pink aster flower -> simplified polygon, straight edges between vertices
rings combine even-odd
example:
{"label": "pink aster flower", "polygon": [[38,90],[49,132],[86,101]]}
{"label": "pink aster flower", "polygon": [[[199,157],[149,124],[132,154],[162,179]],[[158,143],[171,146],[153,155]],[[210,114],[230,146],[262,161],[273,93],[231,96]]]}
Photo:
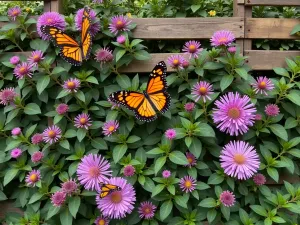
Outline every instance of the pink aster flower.
{"label": "pink aster flower", "polygon": [[256,114],[255,116],[255,120],[258,121],[262,120],[262,115],[260,114]]}
{"label": "pink aster flower", "polygon": [[56,112],[61,115],[65,114],[67,111],[68,113],[69,107],[67,104],[62,103],[60,104],[56,107]]}
{"label": "pink aster flower", "polygon": [[104,123],[102,127],[103,131],[102,132],[105,136],[109,136],[116,131],[117,131],[117,130],[119,127],[119,122],[116,120],[110,120],[112,121],[108,121]]}
{"label": "pink aster flower", "polygon": [[101,66],[106,63],[114,61],[113,60],[113,55],[112,51],[108,48],[104,47],[105,48],[98,49],[96,52],[95,56],[96,56],[95,58],[98,63],[99,61]]}
{"label": "pink aster flower", "polygon": [[162,173],[163,178],[169,178],[171,176],[171,172],[168,170],[164,170]]}
{"label": "pink aster flower", "polygon": [[0,104],[4,105],[13,104],[15,98],[18,94],[16,93],[14,88],[6,88],[0,91]]}
{"label": "pink aster flower", "polygon": [[140,218],[151,219],[153,218],[157,207],[153,203],[148,201],[143,201],[145,202],[141,202],[140,207],[138,209],[139,216]]}
{"label": "pink aster flower", "polygon": [[182,50],[184,52],[188,54],[190,54],[189,58],[198,58],[198,56],[203,49],[199,47],[201,46],[200,42],[192,40],[193,41],[190,41],[186,42]]}
{"label": "pink aster flower", "polygon": [[96,200],[98,208],[99,208],[103,215],[113,219],[121,219],[127,216],[126,215],[126,214],[130,214],[133,210],[134,208],[134,204],[136,200],[136,194],[134,189],[132,185],[129,183],[123,178],[118,177],[114,177],[109,179],[108,183],[111,184],[118,186],[120,189],[113,192],[107,196],[101,199],[97,194]]}
{"label": "pink aster flower", "polygon": [[216,108],[213,109],[213,117],[214,123],[218,124],[217,128],[218,128],[223,132],[229,133],[232,136],[246,133],[248,131],[249,127],[253,126],[256,113],[256,109],[253,103],[250,102],[250,97],[246,96],[241,97],[239,93],[230,92],[224,95],[218,100],[215,103]]}
{"label": "pink aster flower", "polygon": [[43,134],[37,133],[33,135],[31,139],[31,143],[34,144],[38,144],[42,142],[43,140]]}
{"label": "pink aster flower", "polygon": [[220,196],[220,200],[222,204],[226,207],[230,207],[234,205],[235,203],[235,196],[232,192],[228,191],[223,191]]}
{"label": "pink aster flower", "polygon": [[56,142],[60,139],[62,135],[61,136],[62,131],[61,130],[58,126],[54,125],[52,126],[51,126],[45,129],[43,133],[43,138],[44,142],[52,144]]}
{"label": "pink aster flower", "polygon": [[12,150],[10,155],[11,155],[12,158],[19,158],[22,154],[22,150],[20,148],[16,148]]}
{"label": "pink aster flower", "polygon": [[232,141],[224,146],[220,156],[221,167],[223,168],[225,173],[229,176],[234,177],[241,180],[246,180],[253,176],[257,171],[259,167],[260,163],[259,157],[254,147],[243,141]]}
{"label": "pink aster flower", "polygon": [[227,49],[229,53],[235,53],[236,51],[236,47],[234,46],[230,46],[232,47],[228,47],[228,49]]}
{"label": "pink aster flower", "polygon": [[17,127],[16,127],[12,129],[11,134],[15,136],[17,136],[21,134],[21,128]]}
{"label": "pink aster flower", "polygon": [[124,167],[124,175],[125,177],[129,177],[133,176],[135,172],[135,168],[131,165],[128,165]]}
{"label": "pink aster flower", "polygon": [[92,122],[89,115],[90,114],[82,113],[80,114],[76,117],[75,116],[74,123],[75,123],[74,126],[78,128],[83,128],[87,130],[89,129],[89,128],[92,124]]}
{"label": "pink aster flower", "polygon": [[16,7],[9,8],[8,11],[8,16],[11,17],[11,18],[14,22],[16,19],[22,12],[21,8],[18,6],[14,6]]}
{"label": "pink aster flower", "polygon": [[270,90],[274,89],[274,85],[271,80],[266,77],[263,77],[261,76],[257,78],[255,83],[251,84],[253,87],[256,94],[258,93],[268,95],[266,91],[270,91]]}
{"label": "pink aster flower", "polygon": [[37,163],[41,161],[44,155],[43,152],[37,151],[33,153],[31,157],[31,161],[34,163]]}
{"label": "pink aster flower", "polygon": [[172,140],[176,138],[176,130],[171,128],[165,131],[165,137],[170,140]]}
{"label": "pink aster flower", "polygon": [[277,116],[280,112],[280,111],[279,107],[275,104],[268,104],[265,108],[265,113],[269,116]]}
{"label": "pink aster flower", "polygon": [[18,64],[14,69],[14,75],[15,75],[17,79],[22,79],[27,76],[31,78],[33,73],[32,68],[33,68],[33,64],[29,64],[25,62]]}
{"label": "pink aster flower", "polygon": [[97,217],[95,221],[95,225],[109,225],[110,219],[108,217],[100,216],[98,217]]}
{"label": "pink aster flower", "polygon": [[194,191],[196,186],[196,181],[193,177],[189,176],[186,176],[180,179],[180,184],[179,184],[182,191],[187,193],[190,192]]}
{"label": "pink aster flower", "polygon": [[184,105],[184,107],[186,112],[192,112],[195,108],[195,103],[191,102],[187,103]]}
{"label": "pink aster flower", "polygon": [[189,67],[189,62],[190,61],[184,60],[182,64],[182,66],[185,70],[186,69]]}
{"label": "pink aster flower", "polygon": [[78,190],[78,186],[76,182],[74,181],[76,180],[71,179],[61,184],[61,188],[62,192],[63,192],[68,195],[70,196]]}
{"label": "pink aster flower", "polygon": [[262,174],[257,174],[253,176],[253,180],[256,185],[259,186],[264,185],[266,182],[266,177]]}
{"label": "pink aster flower", "polygon": [[127,16],[119,15],[117,16],[112,17],[111,22],[109,25],[109,28],[110,32],[116,35],[120,32],[123,31],[129,31],[129,25],[132,21],[130,19],[129,21]]}
{"label": "pink aster flower", "polygon": [[37,31],[40,37],[44,40],[50,40],[50,37],[42,33],[41,28],[41,26],[47,25],[49,26],[53,26],[64,31],[66,26],[66,23],[63,16],[60,14],[56,12],[46,12],[39,16],[39,17],[37,21]]}
{"label": "pink aster flower", "polygon": [[71,78],[66,81],[64,83],[63,87],[66,91],[71,92],[77,92],[78,88],[79,88],[81,83],[80,80],[79,80],[76,78]]}
{"label": "pink aster flower", "polygon": [[28,186],[34,187],[39,180],[41,179],[41,175],[39,170],[32,170],[32,171],[28,173],[25,180]]}
{"label": "pink aster flower", "polygon": [[106,183],[109,179],[110,176],[111,178],[112,171],[110,170],[110,166],[109,161],[105,159],[102,155],[93,154],[89,154],[89,155],[84,156],[78,166],[77,171],[77,176],[80,183],[88,190],[93,190],[100,191],[100,183]]}
{"label": "pink aster flower", "polygon": [[185,60],[183,57],[184,56],[178,55],[171,55],[167,60],[169,65],[173,68],[178,69],[178,68],[183,69],[183,66],[182,65]]}
{"label": "pink aster flower", "polygon": [[233,43],[235,39],[234,34],[230,31],[226,30],[223,30],[215,32],[210,40],[211,41],[211,45],[215,47],[222,46],[229,46]]}
{"label": "pink aster flower", "polygon": [[185,166],[190,168],[196,165],[197,165],[197,160],[195,156],[191,153],[190,152],[186,152],[186,157],[188,161],[188,164],[186,165]]}
{"label": "pink aster flower", "polygon": [[20,60],[19,56],[14,56],[10,58],[10,63],[14,65],[17,65],[20,61]]}
{"label": "pink aster flower", "polygon": [[66,193],[65,193],[61,191],[56,191],[58,192],[53,193],[51,197],[51,201],[52,203],[55,207],[59,207],[63,205],[66,199]]}
{"label": "pink aster flower", "polygon": [[[96,13],[93,9],[90,9],[89,16],[90,14],[90,18],[92,22],[92,23],[90,27],[90,32],[92,36],[95,36],[100,30],[100,23],[99,21],[95,21],[97,20]],[[82,20],[83,16],[84,8],[77,10],[77,12],[75,18],[75,26],[78,31],[81,31],[82,29]]]}
{"label": "pink aster flower", "polygon": [[191,93],[197,103],[201,98],[205,104],[206,100],[211,100],[210,95],[214,94],[213,93],[213,86],[209,83],[205,81],[199,81],[201,82],[197,82],[192,88],[192,93]]}
{"label": "pink aster flower", "polygon": [[123,35],[121,35],[117,37],[117,42],[120,44],[124,44],[126,40],[126,37]]}
{"label": "pink aster flower", "polygon": [[44,53],[40,50],[35,50],[37,51],[32,51],[31,55],[28,59],[28,63],[31,64],[35,65],[36,66],[40,61],[44,59],[43,54]]}

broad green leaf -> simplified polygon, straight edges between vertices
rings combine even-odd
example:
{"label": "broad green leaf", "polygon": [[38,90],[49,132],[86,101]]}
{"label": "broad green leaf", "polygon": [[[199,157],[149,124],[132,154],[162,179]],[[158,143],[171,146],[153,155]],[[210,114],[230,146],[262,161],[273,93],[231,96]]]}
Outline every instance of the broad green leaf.
{"label": "broad green leaf", "polygon": [[211,70],[216,70],[224,67],[225,66],[221,63],[213,62],[206,62],[203,67],[204,69]]}
{"label": "broad green leaf", "polygon": [[167,200],[169,201],[166,201],[161,205],[160,210],[160,218],[162,221],[166,219],[170,214],[173,208],[173,204],[171,200]]}
{"label": "broad green leaf", "polygon": [[212,184],[216,185],[222,183],[224,179],[224,177],[216,173],[215,173],[211,175],[208,180],[208,184]]}
{"label": "broad green leaf", "polygon": [[276,181],[277,183],[279,179],[279,174],[277,170],[277,169],[269,167],[268,169],[267,167],[267,172],[270,176],[270,177]]}
{"label": "broad green leaf", "polygon": [[138,50],[140,51],[136,51],[133,55],[136,60],[149,60],[151,57],[149,53],[147,51],[143,50]]}
{"label": "broad green leaf", "polygon": [[207,218],[209,223],[210,223],[215,219],[217,215],[217,211],[214,209],[210,209],[207,213]]}
{"label": "broad green leaf", "polygon": [[155,161],[154,167],[155,173],[156,175],[160,169],[165,165],[167,157],[166,156],[162,156],[164,157],[161,157],[156,160]]}
{"label": "broad green leaf", "polygon": [[291,91],[287,96],[288,99],[292,102],[299,106],[300,106],[300,95],[297,93],[299,92]]}
{"label": "broad green leaf", "polygon": [[42,50],[40,51],[45,52],[47,49],[50,43],[49,41],[45,41],[41,39],[35,39],[30,42],[30,47],[35,50]]}
{"label": "broad green leaf", "polygon": [[267,211],[265,210],[267,209],[263,209],[265,208],[259,205],[251,205],[250,207],[253,211],[259,215],[264,216],[262,217],[267,217],[268,215]]}
{"label": "broad green leaf", "polygon": [[288,71],[284,68],[275,67],[274,69],[273,67],[274,72],[277,74],[282,76],[289,77],[289,75]]}
{"label": "broad green leaf", "polygon": [[191,5],[191,9],[194,14],[199,8],[200,10],[201,5],[197,4],[199,5]]}
{"label": "broad green leaf", "polygon": [[10,181],[14,179],[14,177],[18,174],[19,170],[15,168],[12,168],[8,169],[5,173],[3,184],[3,186],[6,186]]}
{"label": "broad green leaf", "polygon": [[199,158],[201,154],[202,148],[202,144],[200,140],[196,138],[193,138],[192,141],[191,146],[190,144],[189,151],[197,158]]}
{"label": "broad green leaf", "polygon": [[182,207],[185,208],[187,208],[187,203],[186,199],[182,196],[175,196],[174,199],[176,203],[177,204]]}
{"label": "broad green leaf", "polygon": [[31,197],[28,203],[29,204],[31,204],[41,199],[44,195],[44,194],[37,192],[38,193],[34,193]]}
{"label": "broad green leaf", "polygon": [[228,87],[230,86],[234,79],[235,78],[231,75],[226,75],[224,76],[223,76],[220,82],[220,86],[222,91],[223,91]]}
{"label": "broad green leaf", "polygon": [[288,135],[286,131],[282,125],[277,124],[273,124],[269,126],[269,127],[274,134],[279,137],[286,141],[288,140]]}
{"label": "broad green leaf", "polygon": [[70,213],[68,208],[64,208],[62,212],[60,214],[60,218],[61,224],[66,225],[72,225],[73,219],[71,213]]}
{"label": "broad green leaf", "polygon": [[97,137],[99,138],[93,138],[93,141],[92,139],[91,144],[94,148],[102,150],[107,150],[108,148],[107,144],[104,139]]}
{"label": "broad green leaf", "polygon": [[43,76],[38,79],[36,87],[39,94],[41,94],[43,92],[50,82],[50,77],[48,76]]}
{"label": "broad green leaf", "polygon": [[126,144],[121,144],[123,145],[118,145],[114,147],[113,152],[113,158],[115,163],[119,162],[119,161],[125,154],[128,148]]}
{"label": "broad green leaf", "polygon": [[187,165],[189,163],[186,157],[182,152],[178,151],[174,151],[169,154],[169,159],[174,163],[180,165]]}
{"label": "broad green leaf", "polygon": [[52,217],[57,214],[60,210],[60,207],[56,207],[51,204],[49,209],[48,210],[46,220],[50,219]]}
{"label": "broad green leaf", "polygon": [[165,185],[163,184],[159,184],[156,186],[155,187],[153,190],[151,198],[152,198],[161,192],[165,187]]}
{"label": "broad green leaf", "polygon": [[117,83],[122,87],[120,88],[127,89],[130,87],[131,87],[131,83],[130,78],[126,75],[117,75],[116,79]]}
{"label": "broad green leaf", "polygon": [[244,80],[248,80],[248,72],[243,68],[236,68],[235,70],[239,76],[243,78]]}
{"label": "broad green leaf", "polygon": [[217,204],[215,199],[211,198],[205,198],[207,199],[203,199],[199,204],[199,206],[206,208],[212,208],[216,207]]}
{"label": "broad green leaf", "polygon": [[86,129],[80,128],[77,130],[77,138],[79,141],[80,142],[85,138],[87,131]]}
{"label": "broad green leaf", "polygon": [[75,219],[76,217],[76,215],[78,211],[80,206],[81,200],[79,196],[72,196],[69,201],[68,207],[71,214]]}
{"label": "broad green leaf", "polygon": [[126,50],[125,49],[122,49],[118,50],[118,51],[116,55],[116,62],[118,62],[126,52]]}
{"label": "broad green leaf", "polygon": [[30,103],[26,105],[24,109],[24,113],[28,115],[33,115],[40,114],[41,112],[40,107],[35,103]]}

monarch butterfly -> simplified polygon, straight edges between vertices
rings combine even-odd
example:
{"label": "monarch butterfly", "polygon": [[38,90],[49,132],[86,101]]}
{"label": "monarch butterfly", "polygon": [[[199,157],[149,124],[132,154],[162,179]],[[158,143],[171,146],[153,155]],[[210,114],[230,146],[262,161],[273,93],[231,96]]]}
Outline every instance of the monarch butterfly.
{"label": "monarch butterfly", "polygon": [[101,191],[99,197],[102,198],[106,197],[107,196],[113,192],[116,191],[120,191],[121,189],[120,187],[112,184],[108,184],[100,183],[101,187]]}
{"label": "monarch butterfly", "polygon": [[60,48],[60,54],[62,58],[73,65],[78,66],[82,65],[82,61],[88,59],[91,51],[92,43],[92,37],[90,31],[91,21],[89,13],[89,9],[85,6],[83,13],[82,23],[81,42],[78,43],[75,39],[70,36],[66,34],[61,30],[53,26],[44,25],[46,26],[41,26],[41,30],[44,34],[48,36],[55,45]]}
{"label": "monarch butterfly", "polygon": [[122,105],[133,111],[134,111],[136,118],[142,121],[150,122],[156,119],[157,115],[156,111],[163,113],[169,109],[171,99],[169,94],[166,91],[167,87],[166,76],[166,72],[167,68],[165,62],[161,61],[154,68],[150,74],[146,90],[142,93],[137,92],[133,91],[118,91],[111,94],[108,99],[111,101]]}

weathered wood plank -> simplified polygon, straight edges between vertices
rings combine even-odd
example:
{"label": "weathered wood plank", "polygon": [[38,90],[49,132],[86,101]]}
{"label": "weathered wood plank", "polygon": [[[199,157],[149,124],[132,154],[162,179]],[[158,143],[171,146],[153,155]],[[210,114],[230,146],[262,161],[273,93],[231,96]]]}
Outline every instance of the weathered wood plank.
{"label": "weathered wood plank", "polygon": [[290,33],[294,27],[295,26],[299,23],[299,19],[274,18],[246,18],[245,23],[245,38],[254,39],[298,39],[298,37],[294,36],[290,36]]}
{"label": "weathered wood plank", "polygon": [[[233,3],[233,16],[236,17],[244,17],[245,15],[245,13],[244,0],[234,0]],[[239,39],[241,40],[237,40],[236,43],[240,48],[240,51],[242,55],[244,51],[244,39]]]}
{"label": "weathered wood plank", "polygon": [[259,6],[300,6],[300,0],[246,0],[245,3],[246,5]]}
{"label": "weathered wood plank", "polygon": [[244,52],[244,55],[249,57],[247,61],[248,65],[254,70],[271,70],[275,67],[286,67],[285,58],[289,57],[290,58],[300,55],[300,51],[284,51],[274,50],[270,51],[264,50],[249,50]]}
{"label": "weathered wood plank", "polygon": [[0,219],[5,218],[6,213],[10,212],[14,212],[18,213],[23,214],[23,213],[20,209],[15,207],[13,203],[13,201],[7,200],[5,201],[0,201]]}

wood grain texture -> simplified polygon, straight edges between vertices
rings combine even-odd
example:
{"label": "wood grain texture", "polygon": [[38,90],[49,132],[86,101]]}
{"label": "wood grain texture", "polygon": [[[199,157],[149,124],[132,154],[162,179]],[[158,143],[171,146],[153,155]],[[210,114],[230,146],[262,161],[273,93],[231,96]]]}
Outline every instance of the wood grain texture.
{"label": "wood grain texture", "polygon": [[300,6],[300,0],[245,0],[245,4],[247,5],[256,6]]}
{"label": "wood grain texture", "polygon": [[5,201],[0,201],[0,219],[5,218],[6,213],[11,212],[16,212],[22,214],[24,213],[19,209],[14,206],[13,201],[7,200]]}
{"label": "wood grain texture", "polygon": [[[244,0],[234,0],[233,3],[233,16],[236,17],[245,17],[245,13]],[[238,39],[240,40],[236,40],[236,44],[240,47],[240,53],[243,54],[244,50],[244,39]],[[245,23],[244,24],[245,26]]]}
{"label": "wood grain texture", "polygon": [[285,58],[289,57],[290,58],[300,55],[300,51],[279,51],[273,50],[275,51],[255,50],[249,50],[244,52],[244,55],[249,57],[247,61],[248,65],[254,70],[271,70],[275,67],[286,67]]}
{"label": "wood grain texture", "polygon": [[290,36],[290,33],[294,27],[295,26],[299,23],[299,19],[274,18],[246,18],[245,21],[245,38],[254,39],[298,39],[298,37],[296,36]]}

